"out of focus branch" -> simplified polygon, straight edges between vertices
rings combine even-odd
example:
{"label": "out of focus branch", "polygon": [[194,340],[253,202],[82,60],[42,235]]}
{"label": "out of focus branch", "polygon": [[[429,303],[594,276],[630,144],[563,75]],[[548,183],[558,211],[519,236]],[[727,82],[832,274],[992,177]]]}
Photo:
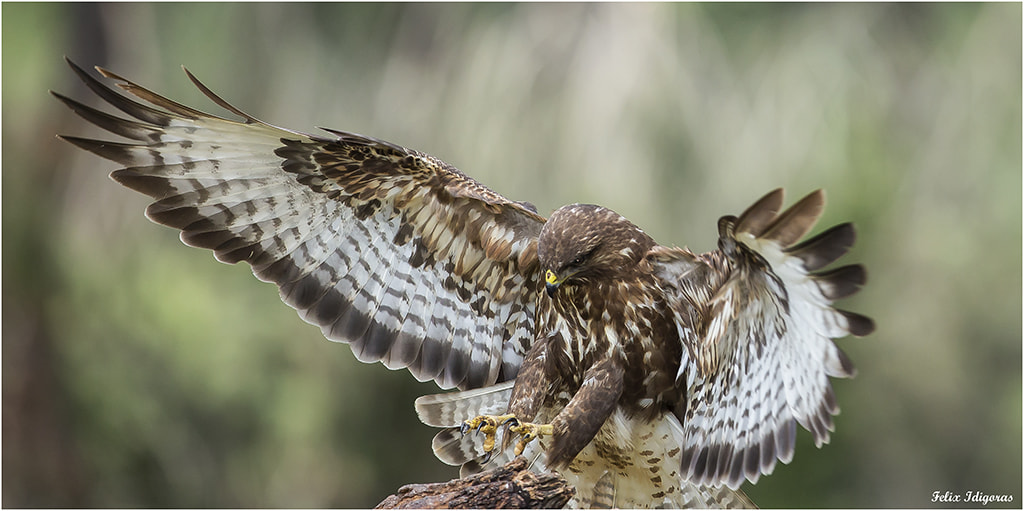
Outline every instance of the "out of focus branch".
{"label": "out of focus branch", "polygon": [[375,509],[405,509],[409,508],[430,509],[463,509],[467,508],[484,509],[547,509],[563,507],[575,492],[559,474],[537,474],[530,471],[524,458],[518,457],[502,467],[465,478],[439,483],[406,485],[377,505]]}

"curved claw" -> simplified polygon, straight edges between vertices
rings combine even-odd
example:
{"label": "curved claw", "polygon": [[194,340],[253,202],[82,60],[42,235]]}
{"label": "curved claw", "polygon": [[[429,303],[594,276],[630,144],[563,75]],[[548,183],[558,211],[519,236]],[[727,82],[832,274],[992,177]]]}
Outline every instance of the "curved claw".
{"label": "curved claw", "polygon": [[518,420],[512,415],[497,416],[481,415],[463,422],[460,428],[460,432],[464,435],[471,430],[475,429],[478,433],[482,432],[485,436],[482,447],[485,453],[489,453],[494,449],[496,433],[499,426],[514,420],[518,425]]}
{"label": "curved claw", "polygon": [[464,436],[465,434],[474,429],[478,432],[482,429],[485,423],[481,420],[478,425],[474,426],[469,423],[472,421],[463,421],[460,427],[460,434]]}
{"label": "curved claw", "polygon": [[521,455],[525,448],[530,442],[539,437],[553,434],[553,426],[549,424],[537,424],[521,421],[513,414],[499,416],[483,415],[464,421],[459,428],[462,435],[472,430],[485,435],[482,446],[485,453],[489,454],[493,451],[496,441],[496,434],[499,427],[508,426],[508,431],[521,435],[514,449],[515,456]]}
{"label": "curved claw", "polygon": [[517,425],[510,427],[510,431],[520,434],[520,438],[515,447],[514,454],[517,456],[521,455],[527,445],[533,440],[542,436],[549,436],[553,434],[553,426],[549,424],[517,423]]}

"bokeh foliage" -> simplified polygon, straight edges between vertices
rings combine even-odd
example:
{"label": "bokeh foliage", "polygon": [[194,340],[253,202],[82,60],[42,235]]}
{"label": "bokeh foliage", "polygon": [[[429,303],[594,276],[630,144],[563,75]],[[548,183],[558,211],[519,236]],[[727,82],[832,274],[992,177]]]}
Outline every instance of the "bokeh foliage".
{"label": "bokeh foliage", "polygon": [[181,63],[240,108],[273,123],[306,131],[323,125],[367,134],[433,153],[513,199],[533,201],[544,214],[569,201],[603,203],[632,219],[663,243],[712,250],[718,216],[736,213],[772,187],[786,186],[791,201],[819,186],[828,189],[824,226],[853,219],[861,236],[850,258],[867,264],[870,286],[843,306],[875,317],[879,331],[868,338],[839,341],[861,370],[857,379],[835,383],[842,410],[832,444],[818,451],[801,431],[795,459],[748,491],[764,507],[930,507],[933,491],[1010,494],[1021,503],[1021,109],[1021,4],[1012,4],[209,4],[4,4],[3,8],[3,506],[371,507],[404,483],[447,480],[457,473],[433,459],[428,442],[434,432],[417,422],[411,401],[437,388],[376,365],[359,365],[346,347],[326,342],[248,272],[181,245],[172,231],[148,223],[140,213],[148,201],[106,179],[114,165],[61,144],[53,134],[99,135],[45,94],[48,88],[83,99],[89,95],[60,60],[66,54],[83,65],[102,65],[182,102],[216,111],[183,77]]}

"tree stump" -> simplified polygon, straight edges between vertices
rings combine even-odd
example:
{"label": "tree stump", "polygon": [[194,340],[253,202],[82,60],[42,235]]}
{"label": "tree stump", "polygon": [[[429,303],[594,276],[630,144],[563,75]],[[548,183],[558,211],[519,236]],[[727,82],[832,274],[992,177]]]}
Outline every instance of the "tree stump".
{"label": "tree stump", "polygon": [[406,485],[377,505],[375,509],[463,509],[467,508],[482,509],[543,509],[562,508],[575,492],[559,474],[537,474],[530,471],[524,458],[518,457],[504,466],[465,478],[439,483]]}

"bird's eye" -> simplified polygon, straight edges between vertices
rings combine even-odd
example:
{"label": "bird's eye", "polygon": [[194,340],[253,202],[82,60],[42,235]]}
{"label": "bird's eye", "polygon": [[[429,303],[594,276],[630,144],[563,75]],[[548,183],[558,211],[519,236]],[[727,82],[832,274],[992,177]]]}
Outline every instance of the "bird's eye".
{"label": "bird's eye", "polygon": [[583,264],[585,260],[585,256],[583,255],[579,255],[573,260],[571,264],[574,266],[579,266]]}

